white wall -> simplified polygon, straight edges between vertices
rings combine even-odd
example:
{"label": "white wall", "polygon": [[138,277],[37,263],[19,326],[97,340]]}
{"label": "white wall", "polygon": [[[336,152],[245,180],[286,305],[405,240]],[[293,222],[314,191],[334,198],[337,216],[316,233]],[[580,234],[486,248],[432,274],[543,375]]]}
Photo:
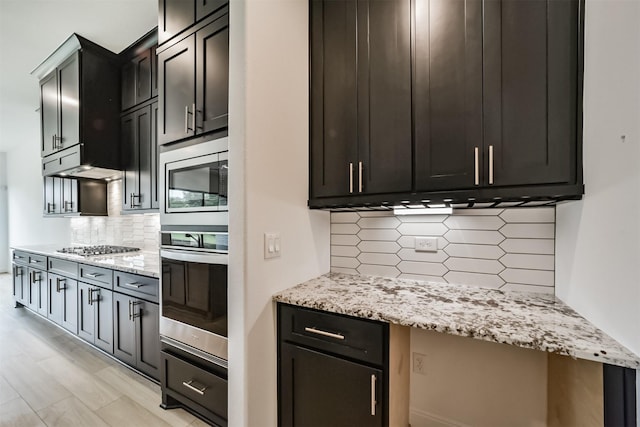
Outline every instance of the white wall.
{"label": "white wall", "polygon": [[[582,201],[562,204],[557,207],[556,264],[556,292],[559,297],[596,325],[636,353],[640,354],[640,28],[640,2],[632,0],[600,1],[587,1],[585,25],[584,146],[585,197]],[[640,383],[637,393],[640,399]]]}
{"label": "white wall", "polygon": [[9,271],[9,261],[10,257],[8,247],[8,220],[7,197],[7,185],[6,162],[6,153],[0,151],[0,273]]}
{"label": "white wall", "polygon": [[[247,0],[230,3],[230,10],[230,177],[229,358],[229,424],[235,426],[275,426],[277,415],[276,322],[274,305],[270,299],[274,293],[329,271],[329,213],[307,210],[308,184],[308,7],[306,0]],[[281,232],[283,253],[280,258],[265,260],[263,254],[263,233],[273,231]]]}

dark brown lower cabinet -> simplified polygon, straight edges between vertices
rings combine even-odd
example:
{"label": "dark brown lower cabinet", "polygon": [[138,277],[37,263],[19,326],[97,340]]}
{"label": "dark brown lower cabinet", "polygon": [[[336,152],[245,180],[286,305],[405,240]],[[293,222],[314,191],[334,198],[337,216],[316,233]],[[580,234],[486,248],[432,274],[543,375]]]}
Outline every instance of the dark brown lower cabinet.
{"label": "dark brown lower cabinet", "polygon": [[46,295],[48,299],[46,316],[55,323],[75,334],[78,334],[78,281],[55,274],[48,274]]}
{"label": "dark brown lower cabinet", "polygon": [[91,343],[109,353],[113,353],[113,291],[88,284],[79,281],[78,288],[78,335],[83,339]]}
{"label": "dark brown lower cabinet", "polygon": [[345,426],[383,426],[382,393],[385,373],[381,370],[295,345],[284,343],[281,347],[280,371],[282,408],[280,426]]}
{"label": "dark brown lower cabinet", "polygon": [[161,353],[161,364],[162,408],[169,409],[184,407],[194,412],[211,424],[222,427],[227,427],[228,407],[228,399],[227,368],[185,350],[163,342]]}
{"label": "dark brown lower cabinet", "polygon": [[159,308],[157,304],[118,293],[113,293],[114,356],[154,378],[159,378],[160,358],[159,319]]}

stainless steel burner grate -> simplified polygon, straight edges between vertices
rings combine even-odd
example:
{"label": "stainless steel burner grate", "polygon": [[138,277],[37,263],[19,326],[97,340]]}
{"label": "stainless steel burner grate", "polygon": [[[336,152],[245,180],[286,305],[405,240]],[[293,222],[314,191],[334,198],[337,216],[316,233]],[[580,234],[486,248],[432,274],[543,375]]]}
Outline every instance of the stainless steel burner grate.
{"label": "stainless steel burner grate", "polygon": [[139,248],[122,246],[108,245],[95,245],[93,246],[78,246],[62,248],[57,250],[57,252],[68,254],[73,254],[83,256],[103,255],[110,254],[118,254],[122,253],[135,252],[140,250]]}

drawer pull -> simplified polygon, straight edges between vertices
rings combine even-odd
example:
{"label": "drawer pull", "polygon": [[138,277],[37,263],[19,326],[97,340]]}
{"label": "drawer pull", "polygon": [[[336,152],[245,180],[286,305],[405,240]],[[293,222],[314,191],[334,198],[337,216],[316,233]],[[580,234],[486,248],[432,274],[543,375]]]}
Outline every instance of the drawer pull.
{"label": "drawer pull", "polygon": [[305,331],[308,332],[324,336],[333,338],[335,339],[344,340],[345,338],[343,335],[329,332],[317,329],[313,327],[305,327]]}
{"label": "drawer pull", "polygon": [[91,278],[96,278],[101,276],[104,274],[98,273],[85,273],[84,276]]}
{"label": "drawer pull", "polygon": [[377,381],[376,375],[372,374],[371,377],[371,416],[375,416],[376,414],[376,403],[377,405],[376,398],[376,379]]}
{"label": "drawer pull", "polygon": [[122,285],[120,286],[127,287],[133,289],[139,289],[139,288],[144,286],[144,284],[136,283],[138,282],[135,282],[131,283],[122,283]]}
{"label": "drawer pull", "polygon": [[61,282],[64,282],[65,284],[66,285],[66,279],[64,278],[56,278],[56,292],[59,293],[60,293],[61,290],[66,289],[66,287],[67,286],[63,287],[61,286]]}
{"label": "drawer pull", "polygon": [[36,264],[41,263],[41,261],[36,259],[31,259],[30,262]]}
{"label": "drawer pull", "polygon": [[183,386],[184,386],[197,393],[203,396],[205,395],[205,392],[207,388],[206,386],[201,387],[203,388],[198,388],[193,386],[194,381],[192,380],[191,380],[187,382],[182,381]]}

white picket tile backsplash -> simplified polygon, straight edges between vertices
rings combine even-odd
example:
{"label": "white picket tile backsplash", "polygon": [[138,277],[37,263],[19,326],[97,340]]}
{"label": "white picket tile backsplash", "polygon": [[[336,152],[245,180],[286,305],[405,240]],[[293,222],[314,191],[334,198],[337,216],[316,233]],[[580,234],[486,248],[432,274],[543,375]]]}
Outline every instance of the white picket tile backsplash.
{"label": "white picket tile backsplash", "polygon": [[[455,210],[452,215],[395,216],[389,212],[340,212],[331,214],[331,271],[424,280],[510,290],[554,293],[554,283],[555,207],[550,207],[524,208]],[[414,250],[416,236],[436,237],[438,241],[436,252],[418,252]]]}
{"label": "white picket tile backsplash", "polygon": [[122,201],[122,180],[116,180],[108,183],[107,211],[108,217],[79,217],[71,219],[71,243],[76,244],[86,244],[91,245],[108,244],[139,247],[144,250],[155,251],[159,250],[159,238],[160,222],[158,213],[121,215]]}

